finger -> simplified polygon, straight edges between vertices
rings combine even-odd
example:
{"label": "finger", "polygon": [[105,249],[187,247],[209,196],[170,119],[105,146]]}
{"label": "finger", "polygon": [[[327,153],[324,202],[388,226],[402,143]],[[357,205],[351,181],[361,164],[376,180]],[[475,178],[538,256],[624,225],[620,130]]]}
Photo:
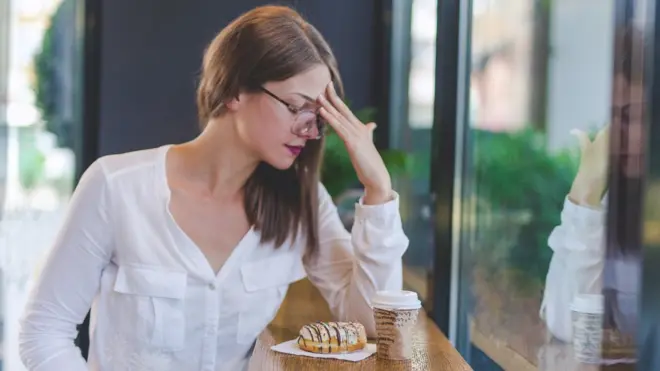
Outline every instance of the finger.
{"label": "finger", "polygon": [[591,143],[591,142],[587,134],[583,131],[576,129],[574,129],[569,132],[573,135],[578,139],[581,152],[584,152],[586,149]]}
{"label": "finger", "polygon": [[373,133],[377,127],[376,123],[370,122],[372,123],[367,123],[365,126],[367,127],[369,134],[369,135],[373,141]]}
{"label": "finger", "polygon": [[346,117],[349,122],[356,125],[363,125],[360,121],[353,113],[350,109],[337,94],[335,89],[334,84],[330,83],[327,88],[327,94],[328,98],[336,109],[345,117]]}
{"label": "finger", "polygon": [[610,125],[609,124],[599,131],[594,141],[594,142],[601,141],[606,140],[604,141],[609,141],[610,127]]}
{"label": "finger", "polygon": [[328,114],[332,115],[338,124],[342,125],[348,133],[357,133],[354,127],[348,120],[324,97],[320,95],[319,100],[322,106]]}
{"label": "finger", "polygon": [[335,131],[339,135],[342,140],[346,141],[350,134],[347,129],[346,125],[342,124],[335,115],[331,114],[324,106],[319,109],[319,113],[322,117]]}

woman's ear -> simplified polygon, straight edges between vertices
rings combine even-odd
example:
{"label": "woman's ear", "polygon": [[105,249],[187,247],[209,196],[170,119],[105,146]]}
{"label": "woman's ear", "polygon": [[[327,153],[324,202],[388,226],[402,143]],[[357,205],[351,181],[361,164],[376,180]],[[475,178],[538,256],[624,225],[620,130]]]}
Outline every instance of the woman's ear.
{"label": "woman's ear", "polygon": [[225,106],[226,106],[228,110],[235,111],[239,108],[240,104],[240,100],[239,96],[237,96],[225,102]]}

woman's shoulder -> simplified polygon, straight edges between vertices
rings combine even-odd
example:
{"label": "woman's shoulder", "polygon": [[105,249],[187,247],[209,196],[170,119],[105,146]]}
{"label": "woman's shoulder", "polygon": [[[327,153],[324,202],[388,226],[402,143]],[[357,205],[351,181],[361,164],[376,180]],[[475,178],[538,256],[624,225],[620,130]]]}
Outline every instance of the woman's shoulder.
{"label": "woman's shoulder", "polygon": [[152,169],[157,171],[161,163],[164,165],[164,157],[169,146],[158,147],[115,154],[106,155],[99,158],[95,161],[94,165],[100,167],[107,179],[111,179],[119,177],[128,177],[132,178],[139,177],[140,174],[145,174],[153,173]]}
{"label": "woman's shoulder", "polygon": [[164,173],[164,160],[168,146],[154,148],[102,156],[92,163],[85,171],[78,188],[91,187],[99,190],[103,189],[110,194],[119,193],[126,197],[132,194],[147,198],[160,186],[160,180]]}

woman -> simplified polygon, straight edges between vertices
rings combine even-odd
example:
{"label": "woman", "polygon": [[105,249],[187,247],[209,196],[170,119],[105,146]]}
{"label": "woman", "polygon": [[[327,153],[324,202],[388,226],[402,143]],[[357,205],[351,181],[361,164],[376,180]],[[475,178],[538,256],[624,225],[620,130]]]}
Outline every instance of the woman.
{"label": "woman", "polygon": [[[254,9],[236,19],[213,40],[204,56],[197,101],[203,132],[189,143],[99,158],[86,172],[73,197],[67,219],[33,293],[21,326],[20,345],[22,360],[30,370],[76,371],[88,368],[73,342],[78,324],[92,306],[89,368],[96,370],[237,370],[244,367],[254,340],[275,315],[291,283],[307,276],[323,295],[338,320],[360,320],[372,336],[375,332],[369,298],[378,290],[399,290],[402,284],[401,258],[409,243],[402,230],[397,195],[392,189],[390,177],[371,139],[375,124],[361,124],[341,100],[342,86],[333,54],[320,33],[290,8],[271,6]],[[343,228],[329,193],[318,183],[325,122],[343,139],[365,193],[356,206],[356,220],[351,235]]]}
{"label": "woman", "polygon": [[[629,236],[627,230],[633,230],[640,222],[632,217],[639,214],[638,210],[622,218],[617,214],[618,229],[614,235],[616,240],[612,241],[610,251],[607,251],[606,234],[607,199],[609,170],[609,151],[610,125],[606,125],[591,141],[585,132],[574,131],[579,140],[581,151],[580,165],[561,214],[561,224],[554,229],[549,238],[548,245],[554,251],[547,276],[541,314],[550,332],[555,338],[567,342],[572,340],[571,304],[576,296],[582,294],[603,294],[605,307],[605,327],[615,328],[625,335],[634,335],[637,327],[641,261],[639,250],[638,231]],[[641,147],[643,81],[626,77],[624,73],[617,73],[613,84],[619,88],[614,91],[623,92],[614,96],[613,107],[613,118],[616,128],[623,128],[625,137],[635,146]],[[617,156],[622,159],[621,170],[630,173],[637,168],[634,164],[640,160],[639,149],[629,149],[631,156]],[[622,175],[633,192],[639,192],[639,174]],[[619,189],[615,197],[628,204],[626,190]]]}

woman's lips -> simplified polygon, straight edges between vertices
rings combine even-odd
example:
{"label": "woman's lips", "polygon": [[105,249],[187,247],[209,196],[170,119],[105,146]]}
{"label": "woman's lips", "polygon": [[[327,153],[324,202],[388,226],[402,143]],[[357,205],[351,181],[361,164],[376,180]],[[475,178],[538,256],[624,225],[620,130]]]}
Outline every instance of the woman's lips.
{"label": "woman's lips", "polygon": [[297,156],[299,155],[304,147],[302,146],[295,146],[285,145],[292,155]]}

